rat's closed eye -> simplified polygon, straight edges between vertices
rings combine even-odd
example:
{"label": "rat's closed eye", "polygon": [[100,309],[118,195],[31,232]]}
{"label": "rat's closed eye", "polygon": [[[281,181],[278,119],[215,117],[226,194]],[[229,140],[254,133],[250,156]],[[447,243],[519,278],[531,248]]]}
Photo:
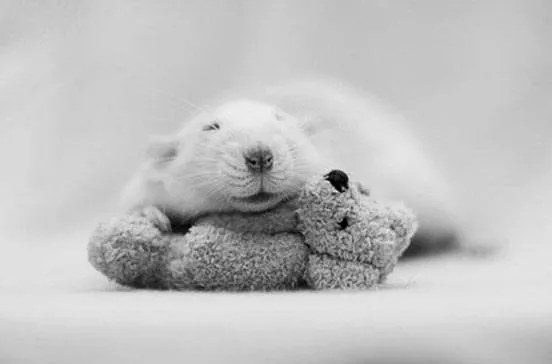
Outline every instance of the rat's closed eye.
{"label": "rat's closed eye", "polygon": [[215,131],[220,129],[220,124],[218,121],[214,121],[204,126],[202,130],[205,131]]}

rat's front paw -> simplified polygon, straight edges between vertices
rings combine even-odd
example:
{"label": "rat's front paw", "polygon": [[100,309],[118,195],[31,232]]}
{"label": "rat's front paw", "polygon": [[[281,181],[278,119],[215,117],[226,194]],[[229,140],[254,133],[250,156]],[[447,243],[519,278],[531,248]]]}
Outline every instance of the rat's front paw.
{"label": "rat's front paw", "polygon": [[133,211],[132,215],[142,217],[146,219],[162,232],[166,233],[167,232],[171,232],[171,224],[170,220],[167,215],[158,208],[154,206],[147,206]]}

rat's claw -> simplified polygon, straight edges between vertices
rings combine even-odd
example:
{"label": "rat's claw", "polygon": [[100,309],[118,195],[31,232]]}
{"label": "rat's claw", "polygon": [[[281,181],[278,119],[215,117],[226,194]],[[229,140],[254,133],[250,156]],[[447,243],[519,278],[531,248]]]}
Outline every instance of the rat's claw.
{"label": "rat's claw", "polygon": [[166,214],[164,214],[161,210],[156,207],[152,206],[148,206],[142,208],[137,211],[138,216],[144,217],[149,221],[162,232],[171,232],[171,223],[169,219]]}

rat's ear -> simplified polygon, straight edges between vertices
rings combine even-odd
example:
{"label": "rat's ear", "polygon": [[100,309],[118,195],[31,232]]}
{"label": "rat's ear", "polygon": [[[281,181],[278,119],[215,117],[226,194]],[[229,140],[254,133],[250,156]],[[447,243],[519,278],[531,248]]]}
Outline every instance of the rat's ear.
{"label": "rat's ear", "polygon": [[304,131],[306,135],[310,136],[320,132],[323,127],[323,122],[313,114],[305,112],[300,112],[292,114],[288,113],[277,107],[274,106],[273,113],[277,121],[282,121],[286,120],[298,123],[300,128]]}
{"label": "rat's ear", "polygon": [[146,154],[149,159],[157,163],[165,163],[170,161],[174,159],[178,154],[179,140],[174,137],[153,137],[150,141],[148,146],[146,150]]}
{"label": "rat's ear", "polygon": [[304,113],[300,115],[299,114],[298,118],[301,127],[308,136],[312,136],[323,132],[331,130],[335,125],[331,121],[324,118],[318,115],[310,113]]}
{"label": "rat's ear", "polygon": [[309,136],[310,136],[316,133],[316,121],[315,121],[313,116],[309,114],[303,114],[298,117],[298,120],[300,124],[302,130]]}

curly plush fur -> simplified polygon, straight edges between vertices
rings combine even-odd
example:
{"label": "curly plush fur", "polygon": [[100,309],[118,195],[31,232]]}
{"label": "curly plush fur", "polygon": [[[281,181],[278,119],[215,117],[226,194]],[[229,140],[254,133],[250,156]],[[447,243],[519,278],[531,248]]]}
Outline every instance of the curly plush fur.
{"label": "curly plush fur", "polygon": [[129,215],[99,225],[89,241],[88,250],[90,263],[100,272],[120,284],[137,288],[231,290],[269,290],[293,288],[299,284],[307,263],[307,248],[296,228],[297,223],[293,208],[287,205],[265,213],[250,215],[235,214],[215,215],[200,220],[185,234],[163,233],[144,217]]}
{"label": "curly plush fur", "polygon": [[304,235],[306,244],[311,248],[305,279],[314,289],[343,288],[368,288],[384,281],[395,266],[399,257],[408,246],[417,226],[413,213],[401,204],[382,204],[370,198],[368,192],[357,185],[348,186],[346,181],[341,183],[342,178],[328,175],[330,181],[316,181],[306,186],[299,199],[298,217],[300,221],[299,229]]}
{"label": "curly plush fur", "polygon": [[384,281],[395,266],[399,257],[406,248],[417,227],[414,215],[402,205],[385,205],[373,200],[356,183],[349,186],[347,175],[333,172],[307,185],[297,199],[268,212],[253,214],[222,214],[208,216],[200,220],[185,234],[163,233],[145,218],[131,215],[123,216],[99,225],[91,236],[88,247],[89,261],[100,272],[117,283],[135,288],[229,290],[266,290],[291,289],[306,284],[313,289],[346,288],[368,288]]}

